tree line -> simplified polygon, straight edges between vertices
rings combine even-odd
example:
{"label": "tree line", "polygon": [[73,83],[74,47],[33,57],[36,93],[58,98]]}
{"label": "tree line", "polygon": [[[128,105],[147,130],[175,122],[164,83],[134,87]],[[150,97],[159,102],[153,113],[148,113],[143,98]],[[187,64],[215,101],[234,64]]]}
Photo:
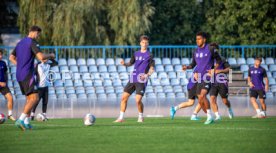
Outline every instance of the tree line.
{"label": "tree line", "polygon": [[152,45],[191,45],[195,44],[195,34],[199,31],[207,31],[210,35],[210,40],[225,45],[242,45],[265,44],[276,44],[276,0],[185,0],[181,1],[177,0],[20,0],[19,5],[18,24],[21,34],[26,35],[30,26],[35,25],[41,26],[43,30],[40,40],[41,45],[138,45],[140,35],[145,34],[150,36]]}

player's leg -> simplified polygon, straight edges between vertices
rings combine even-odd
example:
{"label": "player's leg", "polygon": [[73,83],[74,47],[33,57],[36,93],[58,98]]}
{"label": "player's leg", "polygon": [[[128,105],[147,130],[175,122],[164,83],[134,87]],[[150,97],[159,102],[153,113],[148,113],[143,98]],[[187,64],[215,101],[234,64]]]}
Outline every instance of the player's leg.
{"label": "player's leg", "polygon": [[231,104],[229,100],[228,99],[228,93],[229,95],[228,89],[228,85],[226,84],[221,83],[220,85],[219,83],[219,93],[222,99],[222,101],[227,107],[228,111],[228,115],[231,120],[234,116],[231,106]]}
{"label": "player's leg", "polygon": [[213,95],[209,97],[211,98],[210,99],[211,107],[216,117],[215,120],[217,121],[221,120],[221,117],[218,110],[217,99],[217,97]]}
{"label": "player's leg", "polygon": [[31,120],[34,120],[35,112],[37,107],[39,103],[42,98],[43,90],[42,92],[41,88],[38,88],[38,100],[36,104],[34,104],[34,105],[31,112]]}
{"label": "player's leg", "polygon": [[27,100],[27,101],[24,108],[24,113],[28,114],[27,115],[24,121],[25,127],[26,129],[30,129],[31,131],[32,127],[30,123],[30,119],[31,119],[30,117],[31,111],[35,104],[36,105],[38,102],[38,98],[39,100],[38,93],[32,93],[26,96]]}
{"label": "player's leg", "polygon": [[216,117],[215,120],[221,120],[221,117],[218,110],[217,99],[217,98],[219,91],[219,86],[218,84],[214,84],[211,86],[210,93],[210,101],[211,107]]}
{"label": "player's leg", "polygon": [[136,95],[135,99],[139,114],[138,115],[138,121],[136,122],[143,122],[144,120],[143,116],[144,106],[142,102],[142,98],[145,92],[146,86],[146,84],[144,83],[135,83]]}
{"label": "player's leg", "polygon": [[250,90],[250,101],[253,107],[256,111],[257,114],[251,117],[254,118],[260,118],[261,114],[261,110],[259,108],[258,104],[256,100],[258,98],[258,94],[256,90]]}
{"label": "player's leg", "polygon": [[266,117],[266,106],[265,99],[259,99],[261,105],[262,111],[263,115],[262,113],[263,117]]}
{"label": "player's leg", "polygon": [[23,130],[28,129],[28,128],[31,129],[31,125],[29,124],[30,116],[31,111],[33,107],[38,101],[38,96],[35,81],[35,79],[32,73],[30,73],[23,81],[19,81],[20,88],[23,95],[26,95],[26,102],[22,113],[19,118],[16,122],[15,125]]}
{"label": "player's leg", "polygon": [[205,123],[205,124],[209,124],[213,123],[213,119],[211,115],[210,104],[207,98],[208,89],[210,88],[210,85],[206,83],[199,83],[201,84],[197,84],[199,85],[197,91],[199,103],[203,109],[203,107],[205,107],[207,114],[207,119]]}
{"label": "player's leg", "polygon": [[229,102],[228,98],[222,98],[222,102],[227,106],[228,111],[228,115],[231,120],[234,116],[234,114],[232,110],[230,100]]}
{"label": "player's leg", "polygon": [[124,122],[124,114],[125,112],[127,107],[127,103],[130,95],[128,92],[124,92],[122,95],[120,106],[120,113],[119,117],[113,122]]}
{"label": "player's leg", "polygon": [[143,122],[144,120],[143,116],[144,106],[142,102],[142,98],[143,96],[139,94],[136,94],[135,99],[138,110],[138,121],[136,122]]}
{"label": "player's leg", "polygon": [[196,106],[196,107],[191,117],[191,120],[196,121],[200,120],[200,119],[197,115],[198,113],[201,109],[201,105],[198,103]]}
{"label": "player's leg", "polygon": [[46,113],[47,113],[48,98],[48,87],[45,87],[44,90],[44,92],[42,96],[42,105],[43,103],[42,108],[43,115],[44,115],[46,120],[48,120]]}
{"label": "player's leg", "polygon": [[187,102],[183,102],[180,104],[176,106],[172,106],[170,109],[170,113],[171,119],[174,119],[174,116],[177,110],[188,107],[193,106],[195,101],[196,93],[196,84],[194,87],[188,90],[188,100]]}
{"label": "player's leg", "polygon": [[17,120],[13,117],[12,113],[13,109],[13,98],[10,90],[9,87],[5,86],[7,87],[4,87],[0,88],[0,92],[3,94],[7,101],[8,115],[8,119],[12,120],[13,121]]}
{"label": "player's leg", "polygon": [[261,114],[261,118],[265,118],[266,116],[266,104],[265,101],[266,97],[265,93],[266,95],[265,91],[260,90],[259,92],[258,90],[259,95],[259,99],[261,106],[262,109]]}

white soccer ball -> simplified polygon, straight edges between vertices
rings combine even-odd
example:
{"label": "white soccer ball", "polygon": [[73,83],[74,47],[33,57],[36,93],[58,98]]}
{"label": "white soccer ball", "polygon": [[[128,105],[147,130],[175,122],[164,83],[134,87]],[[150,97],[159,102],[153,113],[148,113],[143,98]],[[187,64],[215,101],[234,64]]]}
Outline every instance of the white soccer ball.
{"label": "white soccer ball", "polygon": [[44,115],[40,113],[39,114],[38,113],[36,117],[37,121],[41,121],[40,122],[46,121],[46,119],[45,115]]}
{"label": "white soccer ball", "polygon": [[88,114],[85,115],[84,120],[84,125],[89,126],[93,125],[95,123],[96,119],[97,118],[93,115],[88,113]]}
{"label": "white soccer ball", "polygon": [[0,124],[3,124],[6,120],[6,118],[4,114],[2,113],[0,113]]}

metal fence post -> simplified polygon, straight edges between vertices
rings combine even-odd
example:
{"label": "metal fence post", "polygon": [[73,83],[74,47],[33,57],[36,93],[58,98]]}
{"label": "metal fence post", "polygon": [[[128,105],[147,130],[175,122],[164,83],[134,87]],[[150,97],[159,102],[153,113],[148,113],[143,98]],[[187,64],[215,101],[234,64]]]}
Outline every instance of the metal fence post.
{"label": "metal fence post", "polygon": [[242,58],[246,58],[244,56],[244,46],[242,46]]}
{"label": "metal fence post", "polygon": [[101,58],[105,59],[106,57],[106,49],[107,48],[103,47],[103,54],[102,52],[103,56],[102,54],[103,57]]}
{"label": "metal fence post", "polygon": [[58,51],[57,47],[55,47],[55,51],[56,61],[60,60],[59,59],[58,55]]}

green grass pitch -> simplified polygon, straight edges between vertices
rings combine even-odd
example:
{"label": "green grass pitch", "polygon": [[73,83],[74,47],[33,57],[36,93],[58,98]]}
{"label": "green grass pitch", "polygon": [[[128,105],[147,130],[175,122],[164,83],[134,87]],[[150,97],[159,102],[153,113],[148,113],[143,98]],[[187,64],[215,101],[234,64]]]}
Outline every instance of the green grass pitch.
{"label": "green grass pitch", "polygon": [[11,121],[6,121],[5,124],[0,125],[0,152],[3,153],[184,153],[188,152],[203,153],[255,153],[276,153],[276,117],[272,117],[264,119],[252,119],[248,117],[237,117],[231,120],[225,117],[222,121],[211,125],[204,125],[204,118],[200,121],[190,121],[189,118],[178,117],[173,120],[166,118],[146,118],[144,123],[137,123],[135,118],[127,118],[125,123],[112,123],[114,119],[102,118],[97,119],[95,125],[88,127],[84,126],[82,119],[53,119],[46,122],[32,122],[35,130],[23,132],[16,128]]}

